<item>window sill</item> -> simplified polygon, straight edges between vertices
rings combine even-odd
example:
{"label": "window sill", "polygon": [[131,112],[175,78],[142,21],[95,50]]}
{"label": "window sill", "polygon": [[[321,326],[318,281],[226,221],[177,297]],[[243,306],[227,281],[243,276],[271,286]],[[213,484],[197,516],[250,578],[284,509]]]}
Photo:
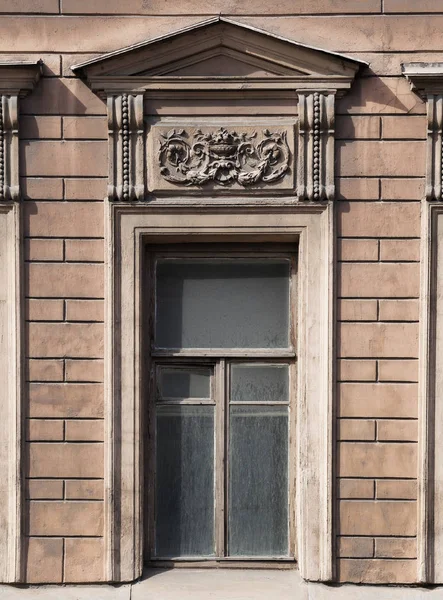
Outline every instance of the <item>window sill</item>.
{"label": "window sill", "polygon": [[178,568],[174,569],[146,569],[142,580],[133,586],[131,600],[188,600],[255,600],[295,600],[307,600],[307,587],[296,569],[197,569]]}

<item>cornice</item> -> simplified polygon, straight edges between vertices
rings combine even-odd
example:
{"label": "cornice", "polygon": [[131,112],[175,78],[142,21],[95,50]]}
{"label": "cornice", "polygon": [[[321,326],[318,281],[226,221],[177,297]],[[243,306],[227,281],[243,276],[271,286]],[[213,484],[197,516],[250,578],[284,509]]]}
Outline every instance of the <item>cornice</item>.
{"label": "cornice", "polygon": [[0,62],[0,94],[5,95],[16,95],[19,97],[24,97],[33,91],[39,80],[42,72],[42,64],[40,60],[35,62],[26,61],[8,62]]}

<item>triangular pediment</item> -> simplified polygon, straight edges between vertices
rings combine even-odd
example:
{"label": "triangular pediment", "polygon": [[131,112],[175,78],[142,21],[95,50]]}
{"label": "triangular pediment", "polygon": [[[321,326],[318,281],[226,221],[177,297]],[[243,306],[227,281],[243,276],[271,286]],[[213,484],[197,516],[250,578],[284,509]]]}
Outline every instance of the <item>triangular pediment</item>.
{"label": "triangular pediment", "polygon": [[141,84],[149,78],[242,78],[254,80],[265,78],[294,78],[298,80],[342,78],[350,81],[363,63],[342,55],[312,47],[221,17],[216,17],[172,33],[103,55],[73,67],[74,72],[84,75],[98,90],[97,80],[110,79],[138,80]]}

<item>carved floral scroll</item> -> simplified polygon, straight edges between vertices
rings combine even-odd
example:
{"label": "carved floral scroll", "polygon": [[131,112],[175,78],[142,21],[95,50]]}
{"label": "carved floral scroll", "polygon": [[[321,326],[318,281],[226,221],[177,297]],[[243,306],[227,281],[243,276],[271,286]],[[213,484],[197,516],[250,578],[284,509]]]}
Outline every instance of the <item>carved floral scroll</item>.
{"label": "carved floral scroll", "polygon": [[158,163],[161,176],[171,183],[189,186],[202,186],[211,182],[224,186],[228,186],[235,182],[245,187],[260,183],[270,183],[281,179],[289,169],[291,154],[288,144],[286,131],[271,131],[265,129],[259,133],[255,131],[251,133],[234,131],[221,127],[217,131],[202,132],[199,128],[192,137],[185,129],[173,129],[162,135],[158,152]]}

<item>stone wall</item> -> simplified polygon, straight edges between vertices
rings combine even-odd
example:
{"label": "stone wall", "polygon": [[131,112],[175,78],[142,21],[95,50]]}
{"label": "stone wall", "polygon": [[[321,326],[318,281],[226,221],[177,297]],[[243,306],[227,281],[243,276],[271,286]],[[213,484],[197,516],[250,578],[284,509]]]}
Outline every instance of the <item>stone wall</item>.
{"label": "stone wall", "polygon": [[278,5],[260,0],[157,1],[135,0],[0,0],[0,60],[43,59],[45,73],[35,92],[23,101],[21,121],[21,164],[26,271],[27,441],[26,577],[29,583],[99,581],[103,579],[103,395],[104,202],[107,172],[107,128],[105,104],[71,73],[70,66],[98,54],[174,30],[219,13],[304,43],[344,53],[371,63],[338,105],[337,131],[338,339],[338,381],[337,526],[340,581],[383,583],[414,582],[417,577],[417,458],[418,302],[420,291],[420,201],[424,195],[426,108],[400,73],[403,61],[442,61],[443,0],[378,0],[282,0]]}

